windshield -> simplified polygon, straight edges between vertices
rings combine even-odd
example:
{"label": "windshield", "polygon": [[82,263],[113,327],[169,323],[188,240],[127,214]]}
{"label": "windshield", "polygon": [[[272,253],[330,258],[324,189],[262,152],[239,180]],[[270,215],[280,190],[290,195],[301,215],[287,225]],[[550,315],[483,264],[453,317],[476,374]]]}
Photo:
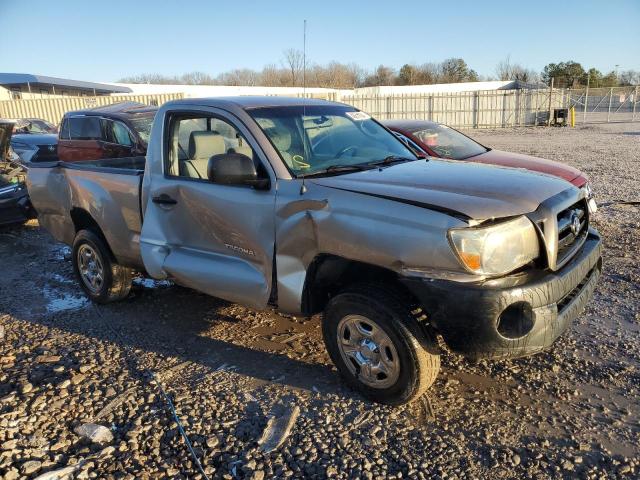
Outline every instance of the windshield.
{"label": "windshield", "polygon": [[316,105],[304,107],[300,106],[263,108],[254,109],[249,112],[270,140],[291,172],[296,176],[316,173],[329,169],[335,171],[343,167],[367,165],[373,163],[378,163],[390,157],[398,157],[412,160],[418,158],[402,142],[366,114],[347,106]]}
{"label": "windshield", "polygon": [[144,143],[148,145],[152,126],[155,114],[147,115],[142,115],[138,114],[130,119],[130,121],[134,129],[138,134]]}
{"label": "windshield", "polygon": [[417,131],[411,132],[414,136],[439,156],[445,158],[460,160],[484,153],[488,150],[487,149],[461,133],[445,125],[433,124],[432,126]]}

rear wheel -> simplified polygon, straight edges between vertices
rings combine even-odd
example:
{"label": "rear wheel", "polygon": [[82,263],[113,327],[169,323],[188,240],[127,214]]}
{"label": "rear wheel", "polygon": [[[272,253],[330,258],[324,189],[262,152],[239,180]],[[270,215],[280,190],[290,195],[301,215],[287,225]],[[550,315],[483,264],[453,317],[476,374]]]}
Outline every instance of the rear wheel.
{"label": "rear wheel", "polygon": [[82,289],[91,300],[97,303],[109,303],[126,298],[130,291],[132,283],[132,273],[130,269],[117,264],[102,239],[90,230],[81,230],[76,236],[73,246],[72,258],[74,271]]}
{"label": "rear wheel", "polygon": [[346,290],[332,299],[326,308],[322,326],[325,344],[334,363],[347,382],[373,401],[394,405],[404,404],[418,398],[433,384],[439,371],[440,361],[437,347],[419,325],[411,312],[411,305],[403,297],[384,287],[373,285],[361,285]]}

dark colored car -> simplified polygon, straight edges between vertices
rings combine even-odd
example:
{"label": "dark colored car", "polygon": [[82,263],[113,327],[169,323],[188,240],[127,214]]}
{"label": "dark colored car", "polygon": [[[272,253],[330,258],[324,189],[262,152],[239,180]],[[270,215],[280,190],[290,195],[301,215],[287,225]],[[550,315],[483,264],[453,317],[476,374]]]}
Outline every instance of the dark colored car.
{"label": "dark colored car", "polygon": [[458,131],[445,125],[430,121],[416,120],[385,120],[383,124],[392,131],[415,151],[436,157],[516,168],[520,168],[552,175],[568,181],[579,188],[585,188],[591,211],[595,211],[597,207],[593,199],[586,175],[579,170],[567,165],[554,161],[526,155],[495,150],[484,146]]}
{"label": "dark colored car", "polygon": [[22,223],[31,218],[35,218],[36,214],[30,202],[25,183],[26,172],[24,167],[19,163],[17,155],[13,154],[10,147],[10,142],[14,126],[14,122],[0,120],[0,226],[17,223]]}
{"label": "dark colored car", "polygon": [[23,118],[14,120],[16,123],[13,130],[14,135],[19,134],[57,134],[58,130],[55,125],[45,120],[37,118]]}
{"label": "dark colored car", "polygon": [[157,108],[133,102],[125,102],[112,105],[66,113],[63,118],[58,138],[58,156],[61,161],[71,162],[130,157],[145,156],[151,128]]}
{"label": "dark colored car", "polygon": [[14,133],[11,139],[11,147],[24,163],[56,161],[58,160],[57,148],[58,138],[57,134],[53,133]]}

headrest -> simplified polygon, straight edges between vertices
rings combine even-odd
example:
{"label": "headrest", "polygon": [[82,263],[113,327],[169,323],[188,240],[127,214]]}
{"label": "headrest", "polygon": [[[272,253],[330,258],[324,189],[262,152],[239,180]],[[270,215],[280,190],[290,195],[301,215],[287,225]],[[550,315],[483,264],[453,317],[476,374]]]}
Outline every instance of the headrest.
{"label": "headrest", "polygon": [[292,140],[291,134],[287,128],[276,126],[266,128],[265,132],[279,151],[288,151],[291,146]]}
{"label": "headrest", "polygon": [[190,133],[189,146],[189,158],[192,160],[208,160],[211,156],[221,154],[226,152],[224,138],[219,133],[208,131],[195,131]]}

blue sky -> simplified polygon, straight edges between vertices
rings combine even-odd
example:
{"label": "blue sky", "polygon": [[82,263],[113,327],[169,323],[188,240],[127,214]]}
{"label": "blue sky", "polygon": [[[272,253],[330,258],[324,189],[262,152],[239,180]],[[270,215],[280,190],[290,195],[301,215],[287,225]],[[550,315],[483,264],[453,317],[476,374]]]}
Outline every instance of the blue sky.
{"label": "blue sky", "polygon": [[449,57],[461,57],[481,75],[493,75],[496,64],[510,54],[512,60],[539,72],[546,63],[571,59],[606,72],[615,68],[640,70],[640,0],[524,2],[506,1],[376,1],[275,1],[155,0],[0,0],[0,71],[40,74],[96,81],[115,81],[124,76],[142,73],[180,74],[193,71],[201,71],[214,75],[226,70],[245,67],[257,69],[268,63],[281,63],[283,49],[302,48],[302,19],[308,20],[307,57],[309,62],[325,63],[329,61],[354,62],[371,69],[381,63],[399,67],[405,63],[439,61]]}

